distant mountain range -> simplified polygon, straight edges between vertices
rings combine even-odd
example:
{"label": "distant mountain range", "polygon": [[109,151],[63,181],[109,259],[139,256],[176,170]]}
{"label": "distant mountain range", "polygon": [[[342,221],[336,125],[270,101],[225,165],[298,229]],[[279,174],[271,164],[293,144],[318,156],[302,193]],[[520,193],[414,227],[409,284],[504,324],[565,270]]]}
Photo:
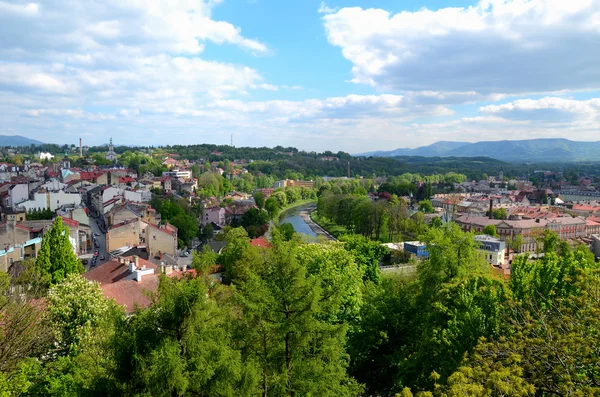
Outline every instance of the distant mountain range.
{"label": "distant mountain range", "polygon": [[447,157],[487,157],[510,162],[557,162],[600,161],[600,141],[594,142],[578,142],[560,138],[554,139],[511,140],[495,141],[485,141],[473,143],[463,142],[440,141],[433,144],[412,149],[398,149],[390,151],[379,151],[360,154],[362,156],[395,157],[400,156]]}
{"label": "distant mountain range", "polygon": [[0,146],[4,147],[7,146],[29,146],[32,144],[39,145],[43,144],[43,142],[31,139],[18,135],[11,136],[7,135],[0,135]]}

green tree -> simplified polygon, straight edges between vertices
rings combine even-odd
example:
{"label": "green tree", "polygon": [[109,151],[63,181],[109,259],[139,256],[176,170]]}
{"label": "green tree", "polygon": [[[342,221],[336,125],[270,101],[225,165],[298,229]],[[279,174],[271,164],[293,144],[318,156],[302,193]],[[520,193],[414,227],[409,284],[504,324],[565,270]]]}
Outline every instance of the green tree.
{"label": "green tree", "polygon": [[[123,395],[177,396],[182,395],[222,396],[250,396],[256,387],[257,376],[254,363],[245,360],[236,348],[230,331],[232,318],[231,308],[225,305],[220,307],[205,285],[204,280],[191,278],[173,279],[162,276],[160,280],[158,290],[154,298],[155,304],[150,308],[139,312],[129,321],[122,323],[115,338],[117,357],[115,374]],[[212,291],[218,296],[218,291]]]}
{"label": "green tree", "polygon": [[485,234],[494,237],[498,237],[498,236],[495,225],[491,224],[490,225],[486,225],[483,230],[483,234]]}
{"label": "green tree", "polygon": [[266,200],[265,205],[265,209],[269,214],[271,218],[272,219],[273,219],[279,214],[280,208],[277,199],[271,196]]}
{"label": "green tree", "polygon": [[361,388],[346,374],[347,358],[344,350],[346,326],[339,324],[332,324],[322,319],[323,307],[328,305],[330,297],[323,293],[317,276],[309,275],[306,268],[297,258],[297,241],[282,242],[275,234],[272,248],[267,251],[267,260],[261,273],[251,273],[245,281],[237,285],[238,297],[243,313],[243,320],[240,324],[240,334],[245,336],[241,341],[243,354],[252,356],[261,370],[260,393],[265,396],[317,395],[322,396],[355,396]]}
{"label": "green tree", "polygon": [[78,274],[84,272],[84,267],[75,254],[69,238],[69,228],[63,224],[61,217],[57,217],[49,231],[43,237],[39,254],[36,260],[36,265],[43,278],[46,285],[54,284],[62,282],[69,274]]}
{"label": "green tree", "polygon": [[[492,214],[494,219],[506,219],[508,218],[508,214],[505,208],[501,208],[493,210]],[[489,212],[488,210],[488,214],[489,216]]]}
{"label": "green tree", "polygon": [[231,228],[225,235],[225,239],[226,245],[223,249],[219,257],[219,262],[224,268],[224,281],[228,283],[233,281],[235,271],[235,267],[244,254],[244,252],[250,247],[249,236],[243,227]]}
{"label": "green tree", "polygon": [[344,248],[352,254],[362,272],[364,279],[377,283],[380,281],[380,276],[379,263],[384,255],[389,254],[389,250],[379,243],[359,235],[345,235],[340,238],[340,241],[344,242]]}
{"label": "green tree", "polygon": [[431,220],[431,227],[438,228],[442,227],[443,226],[443,222],[441,218],[437,217],[436,217]]}
{"label": "green tree", "polygon": [[265,205],[265,198],[263,193],[259,190],[257,190],[253,195],[254,200],[256,205],[259,209],[263,209]]}
{"label": "green tree", "polygon": [[281,235],[284,240],[287,241],[291,240],[295,234],[295,232],[294,228],[291,223],[286,222],[281,224],[278,228]]}
{"label": "green tree", "polygon": [[424,200],[419,202],[419,210],[425,213],[434,213],[435,211],[431,201],[427,200]]}

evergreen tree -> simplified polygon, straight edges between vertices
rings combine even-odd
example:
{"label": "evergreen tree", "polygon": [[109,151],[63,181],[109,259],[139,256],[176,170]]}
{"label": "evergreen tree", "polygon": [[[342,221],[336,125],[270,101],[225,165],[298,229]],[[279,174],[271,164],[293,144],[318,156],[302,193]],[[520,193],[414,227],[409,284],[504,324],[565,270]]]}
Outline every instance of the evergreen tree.
{"label": "evergreen tree", "polygon": [[84,268],[81,262],[74,253],[73,248],[69,239],[69,229],[62,221],[62,217],[57,217],[49,231],[43,237],[40,251],[36,261],[36,266],[47,285],[59,283],[65,279],[67,275],[75,273],[84,273]]}

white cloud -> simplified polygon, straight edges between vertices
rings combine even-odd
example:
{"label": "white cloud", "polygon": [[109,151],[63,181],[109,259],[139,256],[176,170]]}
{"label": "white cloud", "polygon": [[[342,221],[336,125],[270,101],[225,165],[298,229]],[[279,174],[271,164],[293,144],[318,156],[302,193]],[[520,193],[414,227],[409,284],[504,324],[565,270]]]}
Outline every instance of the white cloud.
{"label": "white cloud", "polygon": [[34,16],[38,13],[40,8],[38,4],[34,3],[29,3],[21,5],[17,4],[8,3],[0,0],[0,14],[16,16],[25,17]]}
{"label": "white cloud", "polygon": [[572,113],[584,116],[597,115],[600,111],[600,98],[595,98],[588,100],[577,100],[554,97],[546,97],[538,100],[530,99],[522,99],[499,105],[491,105],[480,107],[480,111],[484,113],[488,113],[505,115],[515,111],[526,112],[544,111],[547,110],[565,113]]}
{"label": "white cloud", "polygon": [[332,8],[328,6],[327,5],[323,0],[319,6],[318,13],[323,14],[328,14],[336,12],[337,10],[336,8]]}
{"label": "white cloud", "polygon": [[600,59],[600,2],[593,0],[481,0],[477,5],[466,8],[445,8],[435,11],[424,9],[414,12],[401,12],[393,15],[382,9],[345,8],[322,16],[328,40],[333,45],[341,48],[343,56],[352,63],[353,82],[371,85],[383,90],[452,92],[471,91],[482,94],[512,94],[600,88],[600,70],[596,67]]}

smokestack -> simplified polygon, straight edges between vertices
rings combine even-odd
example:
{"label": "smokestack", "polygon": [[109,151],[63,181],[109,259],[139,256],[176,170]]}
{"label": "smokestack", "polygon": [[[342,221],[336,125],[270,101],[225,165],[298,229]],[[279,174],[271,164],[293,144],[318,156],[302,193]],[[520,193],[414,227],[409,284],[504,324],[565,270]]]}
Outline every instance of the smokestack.
{"label": "smokestack", "polygon": [[80,143],[79,141],[80,145],[79,145],[80,147],[80,157],[82,157],[82,138],[79,139]]}
{"label": "smokestack", "polygon": [[350,161],[348,161],[347,168],[347,176],[349,180],[350,178]]}
{"label": "smokestack", "polygon": [[489,213],[489,219],[493,219],[493,198],[490,198]]}

